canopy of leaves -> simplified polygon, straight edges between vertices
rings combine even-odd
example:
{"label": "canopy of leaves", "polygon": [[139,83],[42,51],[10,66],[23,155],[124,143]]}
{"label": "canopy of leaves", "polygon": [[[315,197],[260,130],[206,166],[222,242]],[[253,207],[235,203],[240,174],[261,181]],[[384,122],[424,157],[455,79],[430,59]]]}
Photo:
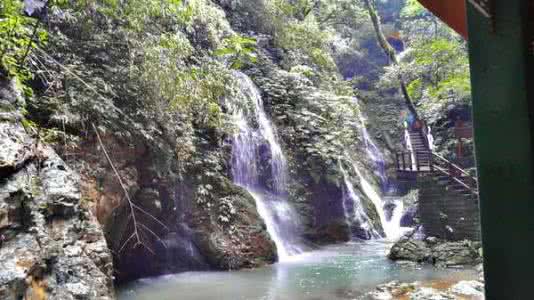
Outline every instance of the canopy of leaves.
{"label": "canopy of leaves", "polygon": [[459,101],[466,104],[470,98],[470,81],[466,42],[435,17],[430,15],[417,1],[408,0],[401,13],[402,31],[407,50],[401,54],[400,66],[394,67],[388,67],[380,80],[383,87],[392,87],[400,73],[407,82],[408,92],[415,100],[423,111],[431,111],[438,107],[445,107],[450,103]]}

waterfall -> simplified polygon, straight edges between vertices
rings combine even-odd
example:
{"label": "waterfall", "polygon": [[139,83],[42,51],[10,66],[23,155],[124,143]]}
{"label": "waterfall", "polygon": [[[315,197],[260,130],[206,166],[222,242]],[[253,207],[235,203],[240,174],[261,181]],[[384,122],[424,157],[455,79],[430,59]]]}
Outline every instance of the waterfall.
{"label": "waterfall", "polygon": [[345,220],[353,236],[355,228],[359,231],[354,235],[366,239],[378,238],[381,236],[373,226],[368,216],[364,210],[361,202],[361,198],[355,192],[353,184],[349,180],[349,176],[341,164],[339,165],[342,172],[344,181],[344,185],[342,201],[342,207],[344,211]]}
{"label": "waterfall", "polygon": [[381,181],[381,187],[384,192],[387,188],[388,182],[385,169],[385,161],[384,157],[382,153],[378,147],[374,142],[370,136],[367,129],[364,117],[359,106],[357,98],[353,98],[355,103],[358,105],[358,118],[360,121],[360,131],[363,137],[365,146],[366,152],[368,156],[374,163],[379,176]]}
{"label": "waterfall", "polygon": [[[353,163],[352,165],[360,180],[360,185],[363,191],[375,206],[385,233],[387,238],[399,238],[406,230],[400,226],[400,221],[404,212],[404,206],[401,199],[396,199],[393,203],[395,207],[392,212],[389,218],[386,217],[385,210],[385,203],[380,195],[363,175],[357,166]],[[368,133],[365,123],[365,119],[360,109],[358,109],[358,115],[360,122],[359,128],[364,140],[365,147],[367,155],[375,164],[375,170],[379,175],[381,183],[381,190],[384,192],[389,192],[388,186],[388,182],[385,169],[385,160],[383,154]],[[354,102],[358,105],[358,99],[354,97]]]}
{"label": "waterfall", "polygon": [[[262,98],[257,88],[248,76],[239,72],[235,72],[235,76],[239,81],[239,90],[245,97],[245,101],[251,102],[253,109],[248,109],[246,103],[237,103],[229,108],[237,128],[232,138],[232,164],[231,168],[234,182],[238,185],[248,190],[255,200],[259,214],[266,224],[267,230],[277,247],[279,261],[286,261],[290,256],[303,252],[299,242],[299,216],[287,200],[287,162],[280,145],[277,140],[275,128],[268,118],[264,110]],[[261,157],[266,154],[270,157],[270,178],[272,182],[272,187],[268,188],[265,182],[260,182]],[[262,152],[266,145],[268,154]],[[252,124],[256,124],[255,128]]]}
{"label": "waterfall", "polygon": [[401,200],[395,201],[395,208],[392,213],[391,217],[387,220],[384,209],[384,203],[381,197],[375,190],[362,174],[355,164],[353,166],[360,180],[360,183],[363,191],[370,200],[371,200],[375,207],[379,216],[382,225],[384,230],[385,236],[392,239],[400,237],[404,232],[400,225],[400,221],[402,217],[403,213],[403,204]]}

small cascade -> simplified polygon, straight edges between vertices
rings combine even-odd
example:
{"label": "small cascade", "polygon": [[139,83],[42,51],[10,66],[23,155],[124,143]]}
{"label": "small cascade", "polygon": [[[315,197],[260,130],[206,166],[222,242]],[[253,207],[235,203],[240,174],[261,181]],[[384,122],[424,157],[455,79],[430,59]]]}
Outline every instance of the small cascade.
{"label": "small cascade", "polygon": [[[404,212],[404,206],[400,198],[391,203],[394,207],[389,217],[385,213],[385,203],[380,195],[363,175],[356,165],[353,163],[353,167],[359,178],[362,189],[365,194],[372,202],[376,208],[382,225],[387,238],[399,238],[405,231],[400,225],[400,221]],[[358,109],[358,116],[360,120],[360,125],[359,127],[364,140],[367,155],[375,163],[375,171],[379,174],[381,186],[381,191],[387,193],[391,192],[388,181],[385,168],[385,160],[383,154],[368,133],[365,123],[365,119],[360,109]],[[354,102],[358,105],[358,99],[354,97]]]}
{"label": "small cascade", "polygon": [[[360,121],[360,130],[364,139],[365,146],[366,152],[370,159],[374,162],[376,169],[381,181],[381,187],[383,191],[386,191],[388,187],[388,180],[386,174],[385,165],[385,161],[384,157],[382,153],[378,147],[371,138],[369,134],[365,123],[365,119],[360,109],[358,109],[358,117]],[[359,105],[358,103],[358,99],[354,97],[354,102]]]}
{"label": "small cascade", "polygon": [[349,177],[344,168],[340,165],[344,181],[344,185],[342,203],[346,222],[351,231],[352,235],[365,239],[379,238],[381,236],[373,226],[368,216],[364,210],[361,202],[361,198],[355,192],[353,184],[350,182]]}
{"label": "small cascade", "polygon": [[381,197],[375,190],[372,186],[365,178],[355,164],[353,166],[359,178],[361,186],[363,191],[366,195],[372,202],[376,208],[385,234],[387,238],[392,239],[399,238],[405,231],[402,227],[401,229],[400,221],[402,217],[404,209],[404,206],[401,200],[395,202],[395,207],[392,212],[391,217],[388,219],[385,214],[384,203]]}
{"label": "small cascade", "polygon": [[[257,88],[247,75],[236,71],[235,75],[238,79],[240,84],[240,90],[248,101],[252,102],[252,109],[247,109],[246,103],[239,103],[230,108],[237,129],[232,139],[232,173],[234,182],[248,190],[255,199],[258,212],[266,224],[267,230],[277,247],[279,261],[286,261],[290,256],[303,252],[298,242],[299,217],[295,210],[287,201],[287,168],[286,159],[277,140],[274,127],[265,113],[261,96]],[[259,153],[266,145],[269,153],[272,187],[268,188],[264,182],[260,182],[259,177],[261,167],[260,158],[265,153]],[[258,128],[252,126],[254,120]]]}

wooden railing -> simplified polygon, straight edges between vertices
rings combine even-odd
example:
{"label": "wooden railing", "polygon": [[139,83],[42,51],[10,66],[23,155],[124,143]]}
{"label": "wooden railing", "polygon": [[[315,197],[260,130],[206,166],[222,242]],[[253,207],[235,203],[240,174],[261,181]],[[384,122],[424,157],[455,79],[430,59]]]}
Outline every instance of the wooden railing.
{"label": "wooden railing", "polygon": [[[396,152],[396,162],[397,170],[406,171],[419,171],[417,172],[426,171],[433,171],[433,158],[430,151],[422,151],[418,152],[410,152]],[[423,159],[417,159],[419,158],[425,158]]]}
{"label": "wooden railing", "polygon": [[438,154],[428,151],[422,152],[400,152],[396,153],[396,166],[398,171],[405,172],[439,172],[448,177],[453,182],[457,183],[473,194],[478,196],[478,183],[477,179],[459,166],[451,162]]}
{"label": "wooden railing", "polygon": [[435,153],[432,153],[434,164],[434,169],[442,173],[447,176],[453,181],[459,184],[468,190],[472,193],[478,195],[478,181],[475,176],[473,176],[469,173],[457,165],[453,163],[441,156]]}

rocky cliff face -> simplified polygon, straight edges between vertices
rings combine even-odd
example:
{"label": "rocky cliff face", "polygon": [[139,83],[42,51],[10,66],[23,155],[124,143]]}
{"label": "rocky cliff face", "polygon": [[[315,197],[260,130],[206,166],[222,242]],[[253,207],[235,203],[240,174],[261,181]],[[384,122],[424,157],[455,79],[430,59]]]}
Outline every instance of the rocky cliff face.
{"label": "rocky cliff face", "polygon": [[32,137],[22,125],[23,117],[20,112],[24,102],[13,81],[0,79],[0,258],[2,265],[0,272],[0,299],[114,299],[112,279],[113,266],[111,256],[102,231],[96,220],[89,212],[82,200],[79,175],[75,172],[57,155],[53,149]]}

